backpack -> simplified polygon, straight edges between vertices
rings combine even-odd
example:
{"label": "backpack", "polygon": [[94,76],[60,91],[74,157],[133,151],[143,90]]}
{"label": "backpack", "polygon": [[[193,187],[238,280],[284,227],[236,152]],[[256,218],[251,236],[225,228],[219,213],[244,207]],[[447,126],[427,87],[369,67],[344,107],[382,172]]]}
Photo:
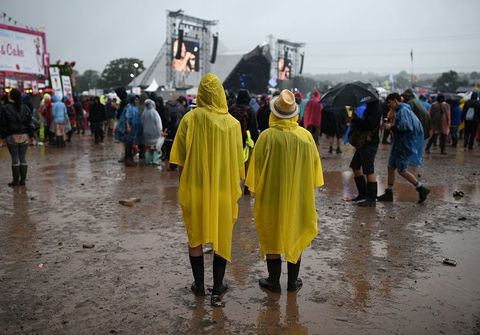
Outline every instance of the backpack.
{"label": "backpack", "polygon": [[474,108],[473,107],[469,107],[466,113],[465,119],[466,121],[470,121],[474,120],[475,114]]}

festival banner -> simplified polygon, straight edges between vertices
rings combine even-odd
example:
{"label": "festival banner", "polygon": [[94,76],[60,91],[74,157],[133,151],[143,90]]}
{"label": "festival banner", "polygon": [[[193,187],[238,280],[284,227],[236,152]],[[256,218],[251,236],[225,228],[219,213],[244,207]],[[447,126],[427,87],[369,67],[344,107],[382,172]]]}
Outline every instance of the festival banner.
{"label": "festival banner", "polygon": [[21,73],[39,75],[46,75],[44,63],[45,49],[45,37],[44,33],[37,32],[19,28],[7,26],[2,24],[0,27],[0,71]]}
{"label": "festival banner", "polygon": [[51,86],[55,92],[55,95],[61,98],[63,97],[62,84],[61,82],[59,68],[57,67],[50,67],[50,74]]}
{"label": "festival banner", "polygon": [[71,83],[70,78],[71,77],[62,75],[61,77],[62,81],[63,89],[64,96],[67,96],[72,97],[73,95]]}

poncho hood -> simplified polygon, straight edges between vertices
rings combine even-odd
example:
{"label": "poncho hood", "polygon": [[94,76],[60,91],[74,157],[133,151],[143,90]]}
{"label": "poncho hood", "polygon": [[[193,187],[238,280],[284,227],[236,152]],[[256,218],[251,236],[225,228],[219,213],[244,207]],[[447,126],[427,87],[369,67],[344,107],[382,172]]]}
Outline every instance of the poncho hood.
{"label": "poncho hood", "polygon": [[272,128],[276,128],[285,130],[289,129],[293,130],[299,127],[298,122],[299,115],[298,114],[291,118],[287,119],[283,119],[279,118],[272,113],[270,113],[269,120],[269,126]]}
{"label": "poncho hood", "polygon": [[227,102],[224,89],[220,80],[217,76],[211,73],[207,73],[202,79],[198,88],[197,103],[197,108],[205,108],[216,113],[227,114],[228,110]]}

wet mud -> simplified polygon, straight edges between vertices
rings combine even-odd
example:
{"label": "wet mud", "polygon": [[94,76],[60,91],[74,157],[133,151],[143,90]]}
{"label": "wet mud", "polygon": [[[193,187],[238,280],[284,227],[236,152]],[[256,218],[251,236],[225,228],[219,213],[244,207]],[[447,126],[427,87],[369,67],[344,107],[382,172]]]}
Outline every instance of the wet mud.
{"label": "wet mud", "polygon": [[[328,147],[320,146],[326,184],[318,193],[319,234],[303,255],[300,274],[305,286],[296,294],[286,292],[286,264],[282,263],[281,294],[267,293],[258,287],[258,279],[267,274],[265,262],[259,258],[253,216],[253,199],[246,197],[241,198],[239,218],[233,234],[233,262],[227,265],[226,280],[230,287],[225,296],[226,308],[211,308],[208,297],[196,299],[189,289],[192,279],[187,252],[187,241],[177,200],[178,174],[161,167],[143,166],[127,168],[117,162],[122,148],[109,139],[104,145],[94,146],[90,137],[78,137],[65,149],[30,147],[27,158],[30,166],[27,187],[12,189],[6,186],[10,179],[10,160],[5,146],[0,151],[0,334],[368,334],[478,334],[480,330],[480,227],[480,150],[468,151],[450,149],[445,157],[433,150],[416,172],[432,191],[424,204],[418,206],[416,190],[399,177],[394,188],[394,203],[379,203],[376,208],[359,208],[341,199],[355,196],[355,188],[348,165],[353,153],[348,147],[342,155],[327,153]],[[388,146],[380,146],[376,167],[379,178],[379,194],[385,186]],[[212,286],[211,266],[213,254],[205,254],[207,286]],[[118,200],[137,196],[142,200],[130,207],[119,205]],[[441,264],[444,257],[455,259],[458,263],[456,267]],[[464,191],[465,197],[452,197],[453,191]]]}

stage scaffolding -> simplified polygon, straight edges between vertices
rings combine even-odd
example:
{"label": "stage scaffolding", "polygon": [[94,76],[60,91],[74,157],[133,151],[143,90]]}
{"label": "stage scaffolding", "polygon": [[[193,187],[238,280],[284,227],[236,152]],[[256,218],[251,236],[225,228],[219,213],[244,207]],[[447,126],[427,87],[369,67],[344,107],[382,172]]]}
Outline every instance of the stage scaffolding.
{"label": "stage scaffolding", "polygon": [[[166,58],[166,78],[167,86],[172,89],[185,87],[185,80],[187,76],[194,75],[199,76],[198,83],[202,76],[210,71],[210,60],[212,49],[212,28],[217,25],[218,20],[205,20],[187,15],[185,15],[183,10],[173,11],[167,10],[166,41],[164,50]],[[198,42],[199,48],[199,72],[187,72],[175,71],[171,65],[175,56],[173,53],[173,41],[179,38],[179,29],[183,30],[183,40],[186,41]]]}

